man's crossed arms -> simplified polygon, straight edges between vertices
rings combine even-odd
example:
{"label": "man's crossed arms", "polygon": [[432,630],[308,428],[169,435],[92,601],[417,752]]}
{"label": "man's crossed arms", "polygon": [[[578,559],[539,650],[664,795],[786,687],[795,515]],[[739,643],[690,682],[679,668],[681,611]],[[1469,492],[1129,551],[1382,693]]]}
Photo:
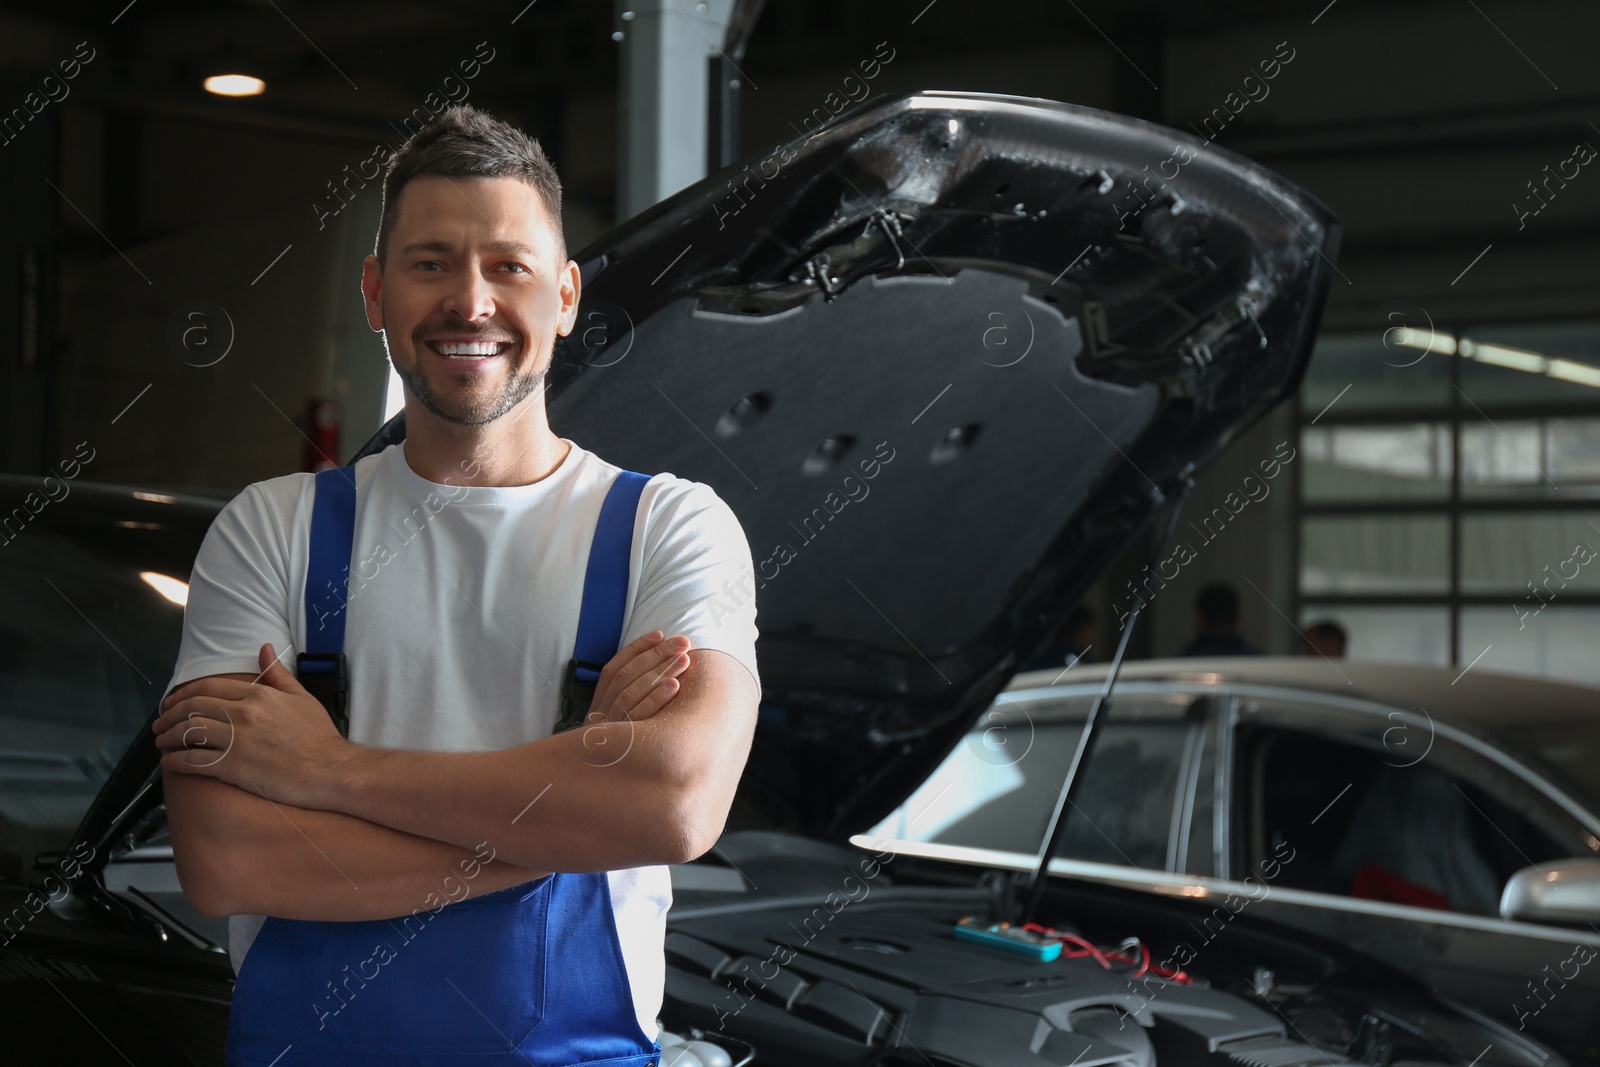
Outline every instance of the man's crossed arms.
{"label": "man's crossed arms", "polygon": [[602,670],[586,725],[511,748],[480,752],[439,752],[366,746],[341,737],[320,702],[303,688],[268,643],[259,649],[260,674],[221,674],[190,681],[169,693],[155,722],[177,873],[187,897],[205,915],[256,914],[315,920],[362,920],[409,915],[437,884],[440,873],[466,860],[481,863],[483,842],[494,850],[474,882],[483,894],[531,881],[553,871],[590,872],[687,861],[709,850],[721,833],[753,736],[759,690],[748,669],[724,652],[688,649],[689,639],[652,631],[619,651]]}

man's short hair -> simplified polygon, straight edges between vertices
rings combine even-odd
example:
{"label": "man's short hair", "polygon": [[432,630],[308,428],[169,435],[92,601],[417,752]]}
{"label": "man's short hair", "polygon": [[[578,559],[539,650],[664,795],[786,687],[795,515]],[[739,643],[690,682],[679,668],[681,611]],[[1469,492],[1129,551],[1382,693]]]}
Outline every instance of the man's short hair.
{"label": "man's short hair", "polygon": [[1196,605],[1198,612],[1208,626],[1233,626],[1239,622],[1239,598],[1237,592],[1231,585],[1224,583],[1211,583],[1201,589],[1197,598]]}
{"label": "man's short hair", "polygon": [[382,213],[375,251],[381,267],[384,263],[389,233],[393,229],[399,196],[406,183],[420,175],[478,178],[517,178],[535,189],[546,212],[557,243],[558,266],[566,262],[567,254],[561,218],[561,182],[538,141],[517,128],[469,105],[447,107],[432,123],[416,132],[391,156],[384,176]]}

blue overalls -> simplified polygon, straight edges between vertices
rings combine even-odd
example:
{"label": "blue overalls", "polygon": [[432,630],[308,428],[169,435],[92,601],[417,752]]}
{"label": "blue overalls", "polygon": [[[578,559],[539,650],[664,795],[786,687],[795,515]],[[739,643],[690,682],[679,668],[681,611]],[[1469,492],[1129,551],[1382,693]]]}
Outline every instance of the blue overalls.
{"label": "blue overalls", "polygon": [[[639,1027],[616,928],[606,873],[560,873],[429,911],[420,900],[417,912],[393,919],[343,922],[266,918],[243,961],[233,990],[226,1057],[231,1067],[377,1065],[498,1067],[502,1065],[644,1067],[657,1063],[661,1049]],[[316,477],[306,598],[308,647],[298,666],[307,681],[319,670],[343,676],[344,612],[327,609],[334,599],[341,608],[354,537],[354,466],[320,472]],[[602,508],[586,570],[575,657],[567,675],[590,685],[620,644],[634,517],[647,476],[625,470],[615,478]]]}

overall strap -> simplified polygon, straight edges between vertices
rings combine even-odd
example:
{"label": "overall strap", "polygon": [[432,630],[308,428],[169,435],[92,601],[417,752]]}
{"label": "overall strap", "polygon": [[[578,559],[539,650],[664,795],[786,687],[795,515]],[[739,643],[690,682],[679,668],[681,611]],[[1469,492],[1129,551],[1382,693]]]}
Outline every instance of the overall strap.
{"label": "overall strap", "polygon": [[569,661],[564,679],[561,713],[556,732],[581,725],[592,701],[600,670],[619,649],[629,581],[629,562],[638,503],[649,475],[621,470],[611,485],[600,512],[586,568],[574,657]]}
{"label": "overall strap", "polygon": [[354,465],[324,470],[316,474],[305,591],[305,620],[306,648],[297,657],[297,675],[302,685],[324,705],[342,735],[348,736],[347,702],[348,672],[344,649],[347,612],[348,576],[353,554],[356,496]]}

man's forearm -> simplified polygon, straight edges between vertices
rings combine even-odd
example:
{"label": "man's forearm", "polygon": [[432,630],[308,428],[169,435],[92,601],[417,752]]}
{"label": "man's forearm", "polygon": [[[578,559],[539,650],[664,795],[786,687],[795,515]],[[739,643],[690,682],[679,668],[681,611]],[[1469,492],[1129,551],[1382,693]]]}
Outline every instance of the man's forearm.
{"label": "man's forearm", "polygon": [[349,921],[400,917],[531,881],[545,873],[515,866],[494,857],[492,846],[466,847],[403,832],[342,813],[303,809],[272,801],[198,774],[165,773],[164,778],[176,864],[183,887],[193,903],[212,914],[264,914],[296,919]]}
{"label": "man's forearm", "polygon": [[345,764],[320,776],[305,806],[340,812],[406,832],[470,848],[486,840],[504,861],[541,870],[584,872],[680,862],[705,852],[719,837],[751,742],[759,691],[748,669],[724,653],[701,649],[696,666],[682,676],[683,688],[669,706],[650,718],[586,726],[507,749],[482,752],[439,752],[351,746],[344,754]]}
{"label": "man's forearm", "polygon": [[[381,820],[397,833],[438,836],[461,848],[471,841],[486,842],[507,859],[563,871],[601,871],[679,861],[687,857],[672,815],[673,794],[637,751],[622,760],[630,766],[585,763],[578,730],[510,749],[484,752],[442,752],[364,747],[355,763],[331,780],[328,805],[360,819]],[[640,724],[633,744],[648,743],[647,724]],[[607,727],[613,747],[621,738],[616,727]],[[717,835],[713,829],[704,844],[709,845]]]}

